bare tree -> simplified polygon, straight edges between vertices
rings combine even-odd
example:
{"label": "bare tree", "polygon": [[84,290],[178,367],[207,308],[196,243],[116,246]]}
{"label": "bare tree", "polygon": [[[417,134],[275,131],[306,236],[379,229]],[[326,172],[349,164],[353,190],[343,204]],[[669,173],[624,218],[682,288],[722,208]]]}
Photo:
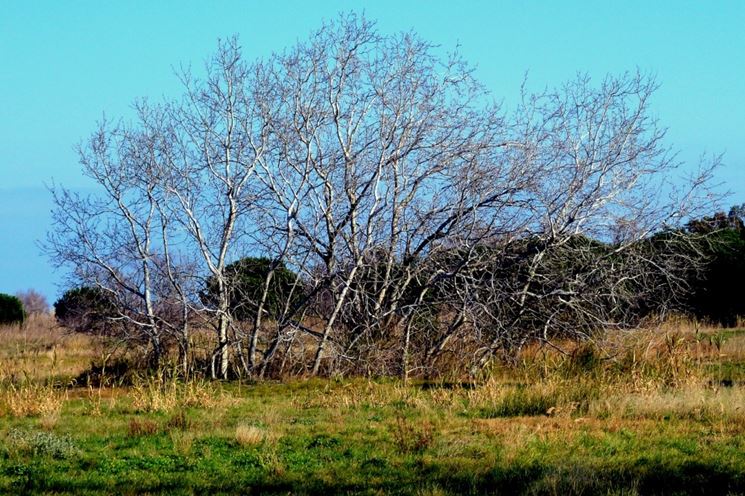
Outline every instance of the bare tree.
{"label": "bare tree", "polygon": [[[310,372],[318,373],[329,344],[333,342],[335,358],[354,359],[350,354],[373,328],[386,329],[403,324],[399,317],[411,314],[411,308],[400,308],[400,300],[420,269],[418,262],[442,245],[467,242],[489,235],[484,215],[502,216],[507,205],[514,205],[525,176],[505,160],[504,125],[499,109],[488,101],[484,88],[472,77],[470,69],[456,53],[443,59],[435,55],[436,48],[410,34],[382,38],[368,21],[350,15],[321,29],[309,40],[259,66],[260,91],[256,97],[270,133],[270,147],[261,159],[261,178],[270,193],[268,213],[275,216],[276,233],[292,243],[306,265],[300,268],[316,294],[322,295],[327,302]],[[373,294],[364,294],[356,280],[373,272],[381,278]],[[346,335],[340,318],[354,306],[363,319]],[[404,332],[402,359],[406,369],[407,338]],[[394,277],[394,267],[403,271]]]}
{"label": "bare tree", "polygon": [[167,126],[164,132],[168,139],[166,143],[170,148],[164,164],[164,188],[171,201],[168,208],[199,255],[207,273],[217,281],[219,297],[215,306],[209,310],[215,313],[218,342],[212,363],[212,376],[227,378],[229,373],[230,331],[233,324],[229,304],[229,292],[224,269],[231,259],[242,255],[237,246],[246,233],[246,223],[256,195],[252,183],[257,161],[263,152],[265,136],[255,116],[255,108],[247,86],[249,82],[249,67],[243,62],[236,38],[221,44],[216,54],[207,63],[207,76],[203,82],[191,76],[190,71],[183,71],[181,76],[186,92],[184,100],[169,105]]}
{"label": "bare tree", "polygon": [[[55,229],[49,234],[46,248],[56,264],[72,266],[75,280],[99,287],[111,293],[122,309],[121,318],[149,336],[156,357],[162,353],[160,339],[163,332],[175,334],[179,338],[184,358],[188,353],[188,315],[202,311],[213,312],[217,339],[211,367],[212,377],[228,377],[231,319],[224,269],[230,259],[241,253],[234,247],[245,234],[246,213],[252,204],[250,183],[257,154],[261,152],[261,135],[253,136],[252,105],[244,88],[248,81],[247,67],[242,61],[235,39],[222,44],[207,66],[207,78],[201,82],[185,70],[181,75],[186,91],[183,100],[155,106],[142,102],[136,104],[137,120],[133,125],[103,126],[80,151],[84,172],[103,188],[100,196],[82,197],[64,189],[55,189]],[[196,279],[203,284],[208,276],[214,277],[221,289],[215,307],[205,308],[199,303]],[[179,324],[158,315],[167,308],[172,316],[174,305],[180,309]]]}
{"label": "bare tree", "polygon": [[477,320],[492,327],[493,340],[484,347],[479,363],[484,364],[494,351],[508,343],[517,348],[532,338],[547,340],[550,334],[585,338],[591,330],[628,325],[630,313],[625,311],[637,305],[651,274],[664,274],[670,296],[679,295],[680,265],[696,263],[695,259],[668,257],[652,260],[642,241],[657,231],[673,225],[708,204],[704,187],[718,163],[717,157],[688,182],[672,179],[679,165],[663,141],[665,132],[649,114],[649,101],[656,87],[654,80],[639,74],[624,74],[617,77],[609,76],[595,88],[587,76],[580,76],[557,90],[535,95],[526,95],[514,118],[515,142],[520,144],[527,169],[537,177],[526,193],[528,199],[529,228],[507,258],[502,254],[494,266],[516,263],[511,276],[490,281],[487,286],[493,293],[485,299],[491,308]]}
{"label": "bare tree", "polygon": [[[615,310],[628,305],[634,281],[641,281],[654,265],[630,248],[657,230],[684,217],[696,202],[687,194],[683,202],[665,201],[661,192],[672,192],[668,178],[678,165],[663,142],[664,134],[649,115],[649,99],[656,87],[654,81],[637,73],[608,78],[595,88],[584,75],[555,91],[526,96],[512,115],[503,116],[458,56],[437,57],[434,47],[410,34],[388,37],[379,35],[368,21],[349,16],[321,28],[310,40],[259,66],[257,101],[270,133],[270,146],[260,160],[260,178],[270,192],[268,216],[275,216],[273,233],[291,240],[307,265],[300,267],[323,303],[314,310],[325,323],[311,335],[317,338],[311,372],[318,373],[325,354],[334,363],[353,362],[391,338],[400,356],[399,372],[406,377],[412,339],[430,343],[426,356],[434,359],[458,331],[469,328],[484,336],[478,362],[484,365],[497,348],[547,336],[567,321],[567,311],[586,322],[571,334],[582,336],[589,329],[624,322]],[[441,298],[437,323],[418,336],[416,321],[431,299]],[[497,268],[510,258],[516,274],[488,281],[474,273]],[[612,245],[606,254],[579,240],[586,238]],[[565,258],[578,262],[569,271],[559,266]],[[709,168],[693,181],[695,186],[705,183]]]}
{"label": "bare tree", "polygon": [[[446,355],[457,354],[459,363],[477,371],[501,352],[510,354],[533,339],[549,342],[553,336],[588,337],[595,329],[631,325],[641,312],[640,295],[678,294],[683,288],[680,268],[696,262],[695,256],[667,256],[649,246],[683,241],[670,229],[704,203],[697,191],[706,186],[711,169],[705,167],[682,192],[668,179],[678,166],[648,108],[656,82],[638,73],[605,78],[597,87],[583,75],[556,90],[525,95],[513,113],[503,112],[458,54],[447,54],[411,33],[382,36],[368,20],[347,14],[323,26],[306,41],[268,59],[247,63],[235,38],[222,43],[207,63],[203,80],[183,70],[184,98],[160,105],[138,104],[136,124],[101,127],[81,153],[84,171],[102,187],[101,196],[86,198],[56,189],[56,225],[47,246],[56,263],[72,265],[76,278],[109,292],[121,307],[119,318],[144,335],[160,355],[164,336],[178,339],[184,371],[188,372],[190,323],[196,314],[214,328],[216,342],[209,369],[212,377],[228,378],[231,370],[241,374],[358,372],[391,374],[430,373]],[[229,264],[246,256],[260,256],[269,261],[252,288],[237,285]],[[278,303],[271,289],[286,269],[297,274]],[[251,307],[250,320],[234,312]],[[237,297],[246,299],[242,306],[230,305]]]}
{"label": "bare tree", "polygon": [[82,196],[62,188],[52,189],[56,207],[53,212],[54,228],[48,234],[45,248],[55,264],[72,266],[74,279],[86,285],[100,288],[117,304],[120,312],[117,318],[127,323],[122,329],[131,329],[135,335],[144,335],[151,346],[152,359],[156,365],[163,354],[162,331],[156,311],[157,296],[154,292],[154,248],[156,229],[155,189],[157,177],[152,174],[152,157],[149,137],[146,130],[132,129],[123,125],[110,127],[105,121],[85,145],[80,147],[80,159],[84,173],[98,184],[103,192],[98,196]]}
{"label": "bare tree", "polygon": [[29,315],[39,315],[48,314],[50,310],[49,304],[45,296],[39,292],[33,289],[29,289],[24,291],[19,291],[15,296],[22,302],[25,312]]}

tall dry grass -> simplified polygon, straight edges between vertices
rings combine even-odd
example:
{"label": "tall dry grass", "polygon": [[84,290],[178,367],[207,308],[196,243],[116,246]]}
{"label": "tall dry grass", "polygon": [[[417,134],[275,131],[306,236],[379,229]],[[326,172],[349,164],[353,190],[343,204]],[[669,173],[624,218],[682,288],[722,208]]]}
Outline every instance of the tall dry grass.
{"label": "tall dry grass", "polygon": [[[341,416],[350,409],[374,409],[392,407],[427,417],[446,415],[492,418],[541,416],[573,420],[592,418],[604,421],[621,421],[675,419],[693,419],[717,424],[723,429],[745,431],[745,332],[701,326],[694,322],[678,319],[659,326],[629,331],[608,332],[593,341],[555,343],[551,346],[532,345],[523,350],[516,363],[495,365],[484,380],[476,382],[461,381],[404,384],[396,381],[353,380],[320,382],[309,395],[302,392],[291,400],[294,407],[300,409],[324,408]],[[742,367],[742,376],[733,378],[727,375],[728,368]]]}
{"label": "tall dry grass", "polygon": [[157,373],[145,376],[138,376],[128,391],[133,408],[137,411],[150,412],[171,412],[189,407],[214,408],[219,405],[225,406],[230,402],[230,398],[214,383],[199,377],[194,377],[183,380],[176,374],[161,368]]}
{"label": "tall dry grass", "polygon": [[103,348],[102,344],[92,336],[69,332],[56,324],[52,315],[32,315],[23,326],[0,326],[0,371],[6,376],[23,376],[44,379],[53,376],[60,380],[66,380],[76,376],[86,369],[92,361],[100,358]]}
{"label": "tall dry grass", "polygon": [[[347,380],[304,380],[301,394],[290,393],[289,401],[296,408],[328,408],[340,419],[349,408],[409,408],[420,412],[495,417],[543,415],[572,418],[587,416],[602,418],[723,418],[745,424],[745,395],[741,395],[744,381],[727,379],[728,367],[745,366],[745,333],[703,326],[696,322],[672,317],[661,324],[631,331],[608,331],[591,342],[557,342],[550,346],[535,344],[524,348],[515,364],[497,364],[477,384],[463,377],[446,384],[405,384],[397,381]],[[92,337],[64,332],[50,318],[32,319],[25,327],[0,328],[0,416],[40,416],[51,426],[69,396],[88,399],[91,413],[101,413],[103,405],[119,398],[138,412],[172,412],[191,407],[214,408],[231,404],[236,398],[220,385],[199,377],[180,379],[175,370],[164,369],[145,375],[136,375],[131,385],[75,384],[69,381],[101,357],[103,346]]]}
{"label": "tall dry grass", "polygon": [[678,319],[653,328],[609,332],[591,343],[564,342],[554,347],[534,345],[523,351],[517,366],[497,369],[483,385],[467,393],[469,407],[488,417],[504,417],[526,415],[539,415],[609,419],[692,419],[729,424],[733,428],[742,430],[745,425],[745,380],[722,373],[728,366],[745,368],[745,333],[713,327],[703,327],[694,322]]}
{"label": "tall dry grass", "polygon": [[67,394],[58,375],[67,371],[69,343],[63,343],[67,336],[55,324],[50,315],[34,315],[22,326],[0,326],[0,416],[24,417],[29,416],[44,416],[49,419],[58,416]]}

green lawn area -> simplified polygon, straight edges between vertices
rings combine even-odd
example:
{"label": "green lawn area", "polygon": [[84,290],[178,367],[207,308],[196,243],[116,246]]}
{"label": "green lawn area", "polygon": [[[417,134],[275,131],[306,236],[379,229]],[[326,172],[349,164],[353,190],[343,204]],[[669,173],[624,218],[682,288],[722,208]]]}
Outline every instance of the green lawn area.
{"label": "green lawn area", "polygon": [[[520,409],[503,408],[508,399],[514,404],[516,396],[465,388],[406,386],[395,382],[312,380],[280,384],[204,386],[203,397],[188,399],[184,390],[175,405],[151,412],[158,397],[143,390],[108,390],[70,391],[59,414],[0,419],[0,490],[5,493],[136,494],[150,493],[197,494],[734,494],[745,493],[745,422],[742,415],[722,417],[696,412],[686,415],[629,411],[616,413],[584,408],[569,413],[520,415]],[[491,394],[496,408],[483,408]],[[480,388],[499,388],[494,383]]]}
{"label": "green lawn area", "polygon": [[585,347],[568,357],[538,349],[525,353],[519,365],[499,365],[476,381],[434,382],[355,378],[294,379],[253,383],[211,381],[198,378],[185,382],[164,374],[140,375],[129,385],[85,386],[70,379],[86,371],[97,356],[92,342],[77,335],[45,332],[4,333],[0,340],[0,494],[394,494],[417,495],[468,494],[723,494],[745,494],[745,332],[720,330],[721,338],[709,339],[709,335],[642,333],[625,336],[622,348],[609,341],[605,346],[613,356]]}

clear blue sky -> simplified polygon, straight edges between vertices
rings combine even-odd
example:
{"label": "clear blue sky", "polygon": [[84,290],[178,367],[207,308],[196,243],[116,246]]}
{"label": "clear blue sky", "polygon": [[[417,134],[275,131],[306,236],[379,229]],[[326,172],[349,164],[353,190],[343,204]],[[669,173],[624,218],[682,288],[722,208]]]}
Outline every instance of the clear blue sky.
{"label": "clear blue sky", "polygon": [[531,2],[469,1],[394,1],[346,2],[329,0],[280,2],[218,1],[0,1],[0,292],[12,293],[33,286],[53,300],[61,292],[57,285],[61,275],[53,272],[35,244],[48,229],[50,201],[44,185],[52,180],[75,188],[84,188],[73,146],[89,133],[103,113],[111,117],[128,116],[133,98],[177,95],[180,89],[171,68],[182,62],[198,67],[220,38],[239,33],[247,57],[264,56],[305,37],[323,21],[345,10],[364,11],[385,33],[413,29],[426,39],[449,49],[459,43],[464,56],[478,67],[477,74],[500,100],[514,103],[524,72],[529,71],[531,88],[557,85],[581,70],[596,78],[638,67],[656,74],[661,85],[653,104],[654,112],[669,130],[668,143],[680,151],[680,159],[694,163],[702,152],[725,152],[725,165],[718,178],[735,194],[728,203],[745,203],[745,1],[638,1],[535,1]]}

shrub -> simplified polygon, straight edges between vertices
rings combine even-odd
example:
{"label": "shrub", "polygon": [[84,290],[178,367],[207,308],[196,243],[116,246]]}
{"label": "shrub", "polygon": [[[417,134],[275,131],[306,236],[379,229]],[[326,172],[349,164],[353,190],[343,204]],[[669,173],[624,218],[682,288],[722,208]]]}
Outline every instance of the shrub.
{"label": "shrub", "polygon": [[[227,280],[229,295],[229,305],[233,318],[242,321],[252,320],[256,315],[267,277],[272,269],[274,270],[269,286],[264,307],[265,314],[272,318],[276,318],[281,315],[289,297],[290,309],[302,296],[301,286],[295,273],[285,267],[284,263],[278,262],[273,268],[274,262],[268,258],[262,257],[245,257],[225,267],[225,275]],[[203,303],[212,306],[216,305],[219,300],[219,292],[217,280],[211,276],[206,283],[206,287],[200,294]]]}
{"label": "shrub", "polygon": [[155,422],[151,420],[146,419],[141,421],[137,419],[133,419],[129,421],[128,430],[128,434],[134,437],[149,436],[154,435],[158,433],[160,429],[159,425]]}
{"label": "shrub", "polygon": [[15,296],[0,293],[0,324],[22,324],[26,318],[26,313],[24,310],[21,300]]}
{"label": "shrub", "polygon": [[61,298],[54,303],[55,315],[58,322],[63,326],[78,332],[88,332],[98,334],[104,334],[110,332],[110,318],[117,315],[115,304],[101,289],[89,287],[82,287],[67,290]]}
{"label": "shrub", "polygon": [[175,430],[186,431],[191,428],[191,421],[183,409],[173,415],[166,421],[165,426],[165,430]]}
{"label": "shrub", "polygon": [[555,395],[545,391],[537,390],[523,386],[520,386],[506,393],[490,408],[482,409],[481,416],[485,418],[492,418],[546,415],[557,403]]}
{"label": "shrub", "polygon": [[[733,210],[729,215],[720,213],[711,218],[706,218],[691,228],[706,235],[700,247],[707,256],[708,262],[701,273],[694,274],[690,283],[692,291],[688,300],[689,308],[697,318],[726,326],[736,326],[738,317],[745,315],[745,304],[738,287],[745,278],[745,226],[742,219]],[[702,226],[708,226],[708,231]]]}
{"label": "shrub", "polygon": [[51,433],[39,431],[28,431],[17,429],[13,429],[9,431],[7,438],[8,443],[18,452],[27,453],[36,456],[48,456],[53,458],[62,459],[68,458],[75,455],[78,451],[72,442],[66,437],[61,437]]}
{"label": "shrub", "polygon": [[572,353],[568,362],[569,367],[569,371],[579,374],[589,373],[598,369],[602,364],[602,359],[596,346],[591,342],[586,342],[579,345]]}
{"label": "shrub", "polygon": [[394,444],[397,450],[402,453],[408,453],[421,454],[434,443],[435,431],[433,424],[427,420],[423,420],[415,424],[415,423],[407,419],[404,415],[399,413],[396,417],[396,422],[391,428],[391,433]]}

